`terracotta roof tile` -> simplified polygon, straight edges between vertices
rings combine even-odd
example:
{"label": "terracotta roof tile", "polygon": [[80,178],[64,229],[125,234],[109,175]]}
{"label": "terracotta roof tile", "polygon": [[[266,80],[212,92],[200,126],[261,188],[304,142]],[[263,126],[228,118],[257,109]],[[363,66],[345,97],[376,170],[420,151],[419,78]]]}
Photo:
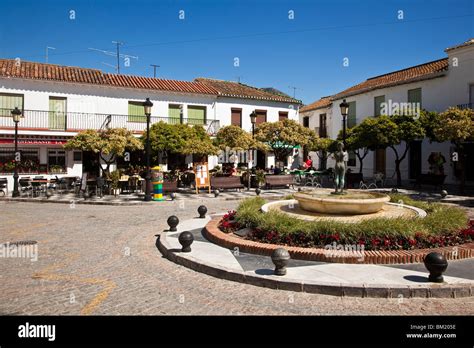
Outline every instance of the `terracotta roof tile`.
{"label": "terracotta roof tile", "polygon": [[229,97],[244,98],[261,100],[265,100],[297,104],[301,104],[301,101],[290,97],[287,97],[267,92],[263,90],[240,83],[228,81],[205,78],[196,78],[195,81],[204,84],[208,85],[217,90],[220,96]]}
{"label": "terracotta roof tile", "polygon": [[446,49],[445,48],[445,52],[449,52],[450,51],[458,48],[470,46],[470,45],[474,45],[474,38],[472,38],[461,44],[450,47]]}
{"label": "terracotta roof tile", "polygon": [[447,71],[448,67],[448,58],[444,58],[439,60],[434,61],[408,68],[389,73],[371,78],[363,82],[349,88],[333,96],[331,99],[334,100],[349,96],[367,92],[373,90],[400,84],[408,83],[414,81],[423,80],[433,78]]}
{"label": "terracotta roof tile", "polygon": [[0,59],[0,76],[7,77],[44,80],[90,84],[103,86],[122,87],[190,93],[218,95],[217,91],[208,85],[196,82],[168,80],[128,75],[121,75],[104,73],[99,70],[39,63],[35,62],[21,61],[18,66],[15,60]]}
{"label": "terracotta roof tile", "polygon": [[332,104],[331,97],[332,96],[326,96],[328,97],[323,97],[320,99],[310,104],[306,105],[300,109],[300,112],[304,112],[318,109],[323,108],[325,108],[331,105]]}

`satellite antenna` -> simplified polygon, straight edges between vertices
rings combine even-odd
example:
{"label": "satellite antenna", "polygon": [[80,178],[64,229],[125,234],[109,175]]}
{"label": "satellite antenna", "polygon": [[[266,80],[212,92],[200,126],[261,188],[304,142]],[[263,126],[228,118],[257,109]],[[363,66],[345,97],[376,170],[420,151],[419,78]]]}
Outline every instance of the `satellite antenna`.
{"label": "satellite antenna", "polygon": [[300,88],[292,86],[288,86],[288,88],[293,89],[293,96],[294,100],[296,96],[296,91],[297,89],[300,90]]}
{"label": "satellite antenna", "polygon": [[57,49],[56,48],[48,46],[46,47],[46,51],[45,60],[47,64],[48,62],[48,57],[49,59],[48,54],[50,49],[53,50]]}
{"label": "satellite antenna", "polygon": [[154,69],[154,78],[156,78],[156,68],[159,68],[160,66],[161,65],[151,64],[149,65],[152,66]]}
{"label": "satellite antenna", "polygon": [[115,66],[114,67],[117,73],[120,74],[120,58],[130,58],[137,59],[138,61],[138,56],[134,56],[126,54],[122,54],[121,55],[119,47],[124,43],[116,41],[111,41],[117,45],[117,49],[116,52],[109,51],[93,48],[87,48],[90,50],[100,52],[106,55],[117,57],[117,65]]}

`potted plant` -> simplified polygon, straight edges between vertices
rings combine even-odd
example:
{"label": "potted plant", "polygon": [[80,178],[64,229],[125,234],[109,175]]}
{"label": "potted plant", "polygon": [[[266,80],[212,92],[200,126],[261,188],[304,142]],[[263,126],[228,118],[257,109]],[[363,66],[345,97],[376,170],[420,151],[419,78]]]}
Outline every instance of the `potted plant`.
{"label": "potted plant", "polygon": [[264,185],[265,181],[265,174],[264,170],[257,170],[256,173],[256,179],[257,185],[259,188]]}
{"label": "potted plant", "polygon": [[110,185],[111,191],[116,197],[119,192],[119,183],[121,176],[121,174],[119,170],[116,170],[108,174],[108,180],[110,181]]}
{"label": "potted plant", "polygon": [[51,165],[49,168],[49,172],[52,174],[59,174],[63,172],[63,167],[59,165]]}

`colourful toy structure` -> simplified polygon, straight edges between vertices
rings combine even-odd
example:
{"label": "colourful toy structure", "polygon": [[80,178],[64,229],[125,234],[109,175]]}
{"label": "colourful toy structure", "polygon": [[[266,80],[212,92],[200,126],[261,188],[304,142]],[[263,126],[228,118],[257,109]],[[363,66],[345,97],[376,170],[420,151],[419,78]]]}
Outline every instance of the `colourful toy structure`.
{"label": "colourful toy structure", "polygon": [[163,195],[163,179],[164,181],[163,173],[160,168],[161,167],[158,166],[151,168],[152,179],[153,191],[153,200],[156,201],[162,201],[164,200]]}

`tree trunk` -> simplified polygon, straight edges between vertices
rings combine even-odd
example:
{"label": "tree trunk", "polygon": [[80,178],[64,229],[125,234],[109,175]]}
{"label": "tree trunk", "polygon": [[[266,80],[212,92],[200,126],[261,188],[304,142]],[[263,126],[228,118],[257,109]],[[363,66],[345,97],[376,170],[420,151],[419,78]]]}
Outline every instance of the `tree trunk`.
{"label": "tree trunk", "polygon": [[404,160],[408,152],[409,148],[409,144],[407,141],[406,144],[405,149],[401,157],[399,156],[398,152],[393,145],[389,147],[394,151],[396,158],[395,163],[396,167],[397,183],[397,187],[400,187],[402,184],[401,174],[400,167],[401,162]]}

